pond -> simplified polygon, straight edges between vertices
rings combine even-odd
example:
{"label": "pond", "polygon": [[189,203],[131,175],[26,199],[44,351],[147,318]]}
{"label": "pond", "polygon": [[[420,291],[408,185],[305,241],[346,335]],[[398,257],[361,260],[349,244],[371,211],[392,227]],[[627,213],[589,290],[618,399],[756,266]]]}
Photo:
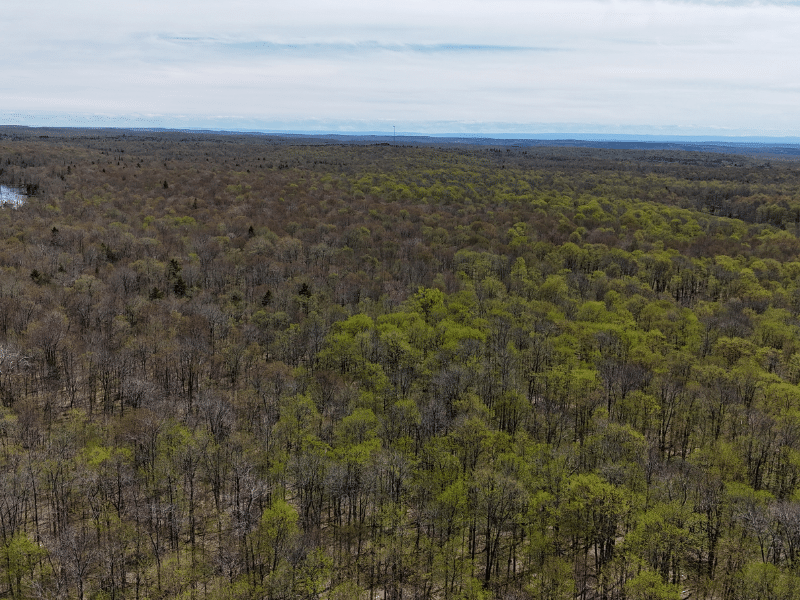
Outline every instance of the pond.
{"label": "pond", "polygon": [[23,190],[14,186],[0,185],[0,206],[8,205],[13,207],[17,207],[23,203],[27,198],[27,196]]}

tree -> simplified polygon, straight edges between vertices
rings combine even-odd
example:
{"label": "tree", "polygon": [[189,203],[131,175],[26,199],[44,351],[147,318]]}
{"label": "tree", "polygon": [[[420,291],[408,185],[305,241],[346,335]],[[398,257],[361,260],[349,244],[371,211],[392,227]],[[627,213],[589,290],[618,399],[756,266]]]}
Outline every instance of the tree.
{"label": "tree", "polygon": [[298,531],[297,523],[298,519],[297,511],[285,501],[280,499],[275,499],[269,507],[262,513],[261,520],[253,536],[254,550],[252,556],[253,560],[257,561],[256,566],[259,582],[263,584],[265,577],[277,570],[280,562],[288,559],[288,555],[295,542]]}
{"label": "tree", "polygon": [[0,561],[5,569],[8,589],[12,598],[24,598],[30,594],[35,584],[34,576],[37,570],[37,566],[46,553],[45,549],[41,547],[30,539],[27,534],[20,532],[5,541],[0,548]]}

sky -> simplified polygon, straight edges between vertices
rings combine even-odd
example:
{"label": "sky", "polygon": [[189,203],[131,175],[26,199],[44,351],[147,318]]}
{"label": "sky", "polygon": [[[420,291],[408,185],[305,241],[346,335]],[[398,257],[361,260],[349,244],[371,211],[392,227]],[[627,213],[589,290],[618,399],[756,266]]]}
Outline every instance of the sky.
{"label": "sky", "polygon": [[368,132],[486,134],[582,133],[719,137],[734,136],[799,137],[800,129],[800,2],[609,0],[297,0],[137,0],[111,3],[106,0],[2,0],[0,19],[0,125],[154,127],[278,131]]}

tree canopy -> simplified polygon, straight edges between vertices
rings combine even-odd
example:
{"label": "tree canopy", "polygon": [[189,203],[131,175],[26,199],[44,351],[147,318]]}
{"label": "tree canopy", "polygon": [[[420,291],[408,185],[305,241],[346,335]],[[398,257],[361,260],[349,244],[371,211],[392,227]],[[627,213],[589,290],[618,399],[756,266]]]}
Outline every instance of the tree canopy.
{"label": "tree canopy", "polygon": [[0,591],[11,598],[510,598],[563,599],[794,598],[800,583],[800,202],[796,161],[686,152],[327,144],[264,137],[142,132],[20,134],[0,139],[0,181],[34,192],[22,205],[0,208]]}

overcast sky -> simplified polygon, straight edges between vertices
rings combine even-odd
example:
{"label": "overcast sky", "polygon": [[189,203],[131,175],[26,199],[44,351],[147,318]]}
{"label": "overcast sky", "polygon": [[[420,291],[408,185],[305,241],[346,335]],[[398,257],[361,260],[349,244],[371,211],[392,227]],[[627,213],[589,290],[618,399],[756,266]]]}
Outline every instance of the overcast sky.
{"label": "overcast sky", "polygon": [[800,2],[533,0],[336,0],[184,0],[137,0],[110,3],[106,0],[3,0],[0,15],[0,123],[31,125],[93,125],[280,130],[382,131],[437,133],[513,133],[580,132],[720,136],[800,136]]}

